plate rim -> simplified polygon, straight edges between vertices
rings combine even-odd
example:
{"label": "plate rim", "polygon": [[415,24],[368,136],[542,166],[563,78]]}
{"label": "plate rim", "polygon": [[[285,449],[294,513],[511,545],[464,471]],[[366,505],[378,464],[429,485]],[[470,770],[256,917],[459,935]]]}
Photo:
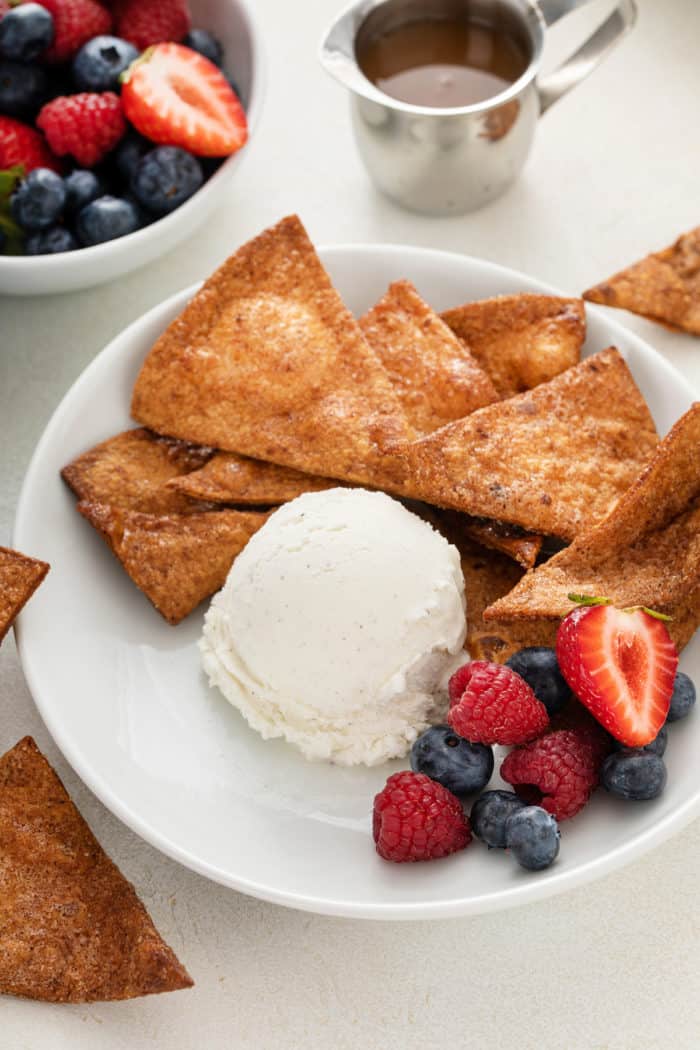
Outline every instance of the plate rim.
{"label": "plate rim", "polygon": [[[700,811],[700,789],[649,829],[644,829],[627,842],[568,871],[556,871],[477,898],[451,897],[441,901],[372,903],[299,894],[236,876],[200,859],[162,833],[122,801],[74,747],[69,736],[52,716],[50,703],[45,705],[35,675],[20,615],[14,626],[18,655],[33,701],[52,739],[69,765],[100,802],[138,836],[173,860],[215,882],[267,902],[323,915],[378,920],[408,920],[448,918],[499,911],[550,897],[608,874],[650,851],[687,825]],[[17,502],[11,544],[21,550],[24,521],[30,510],[29,499],[33,478],[75,392],[90,379],[93,372],[123,352],[121,343],[128,343],[131,332],[176,303],[186,303],[204,283],[200,280],[162,299],[116,334],[80,373],[55,407],[31,455]],[[538,294],[568,296],[565,292],[522,271],[462,253],[397,243],[345,242],[317,246],[317,251],[324,262],[330,257],[349,253],[412,254],[476,266],[502,281],[527,281],[538,285]],[[627,342],[638,343],[667,376],[686,389],[693,400],[697,396],[691,384],[660,352],[601,308],[585,302],[586,311],[605,319],[606,325]]]}

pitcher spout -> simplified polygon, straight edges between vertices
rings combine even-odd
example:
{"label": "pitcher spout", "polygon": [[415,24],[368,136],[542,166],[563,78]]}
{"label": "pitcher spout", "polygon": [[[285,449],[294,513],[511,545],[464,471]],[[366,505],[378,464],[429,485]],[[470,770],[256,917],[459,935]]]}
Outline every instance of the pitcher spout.
{"label": "pitcher spout", "polygon": [[318,50],[319,61],[329,75],[351,91],[373,101],[386,102],[385,98],[363,74],[358,64],[355,52],[355,41],[358,30],[369,14],[382,0],[356,0],[337,17],[324,35]]}

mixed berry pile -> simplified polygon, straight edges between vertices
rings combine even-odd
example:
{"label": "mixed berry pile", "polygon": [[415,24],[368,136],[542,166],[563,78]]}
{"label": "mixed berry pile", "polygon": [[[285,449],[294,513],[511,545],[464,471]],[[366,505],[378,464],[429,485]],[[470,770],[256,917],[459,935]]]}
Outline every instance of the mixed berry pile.
{"label": "mixed berry pile", "polygon": [[[475,836],[490,848],[507,850],[524,869],[541,870],[554,863],[560,848],[559,823],[579,814],[598,785],[621,800],[642,801],[658,797],[666,783],[667,725],[688,715],[696,701],[695,685],[677,669],[678,655],[661,617],[647,609],[616,609],[606,600],[579,598],[583,602],[559,626],[556,648],[531,647],[514,654],[505,665],[476,660],[461,667],[450,679],[447,724],[431,727],[416,740],[411,751],[411,770],[394,774],[374,800],[373,837],[380,857],[396,862],[436,859],[466,848]],[[494,770],[493,744],[513,747],[500,764],[500,776],[513,790],[485,790]]]}
{"label": "mixed berry pile", "polygon": [[199,189],[223,158],[238,150],[247,140],[247,125],[237,88],[221,68],[224,57],[221,43],[205,29],[192,27],[186,0],[9,0],[0,0],[0,254],[51,254],[90,246],[128,234],[175,210]]}

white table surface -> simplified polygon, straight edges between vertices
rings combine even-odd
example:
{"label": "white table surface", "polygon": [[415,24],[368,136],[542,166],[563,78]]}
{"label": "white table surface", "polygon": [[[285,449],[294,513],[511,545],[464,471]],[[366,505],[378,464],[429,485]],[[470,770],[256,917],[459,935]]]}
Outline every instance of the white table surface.
{"label": "white table surface", "polygon": [[[409,1050],[420,1047],[472,1047],[487,1050],[697,1050],[700,1028],[700,969],[697,958],[700,821],[628,868],[576,891],[521,909],[469,919],[411,924],[334,920],[275,907],[214,885],[165,858],[120,824],[86,789],[58,753],[33,706],[11,639],[0,648],[0,753],[28,732],[36,737],[104,846],[138,890],[154,919],[196,980],[194,991],[118,1004],[65,1007],[2,999],[0,1050],[136,1050],[161,1046],[170,1050],[331,1050]],[[641,0],[637,29],[597,73],[543,118],[524,176],[508,195],[478,213],[447,221],[418,217],[400,210],[374,192],[354,152],[344,94],[316,65],[315,48],[338,0],[255,0],[271,63],[264,119],[226,207],[200,232],[153,266],[106,286],[63,297],[0,300],[0,544],[10,541],[15,503],[30,454],[55,405],[89,361],[123,326],[169,294],[206,275],[240,243],[286,213],[298,210],[316,242],[383,241],[426,245],[480,256],[523,270],[574,294],[699,223],[700,136],[698,130],[700,7],[696,0]],[[618,315],[676,365],[700,392],[700,342],[627,315]],[[549,59],[609,5],[596,1],[556,31]]]}

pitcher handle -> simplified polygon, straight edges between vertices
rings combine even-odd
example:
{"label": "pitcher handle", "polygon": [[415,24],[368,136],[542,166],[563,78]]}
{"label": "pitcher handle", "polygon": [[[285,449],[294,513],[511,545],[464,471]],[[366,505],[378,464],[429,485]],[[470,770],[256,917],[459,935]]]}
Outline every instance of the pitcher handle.
{"label": "pitcher handle", "polygon": [[[538,78],[537,84],[540,100],[541,112],[545,111],[567,92],[586,78],[620,41],[633,26],[636,20],[637,10],[635,0],[621,0],[607,18],[579,48],[570,57],[551,73]],[[539,0],[538,5],[547,25],[551,25],[559,19],[589,0]]]}

